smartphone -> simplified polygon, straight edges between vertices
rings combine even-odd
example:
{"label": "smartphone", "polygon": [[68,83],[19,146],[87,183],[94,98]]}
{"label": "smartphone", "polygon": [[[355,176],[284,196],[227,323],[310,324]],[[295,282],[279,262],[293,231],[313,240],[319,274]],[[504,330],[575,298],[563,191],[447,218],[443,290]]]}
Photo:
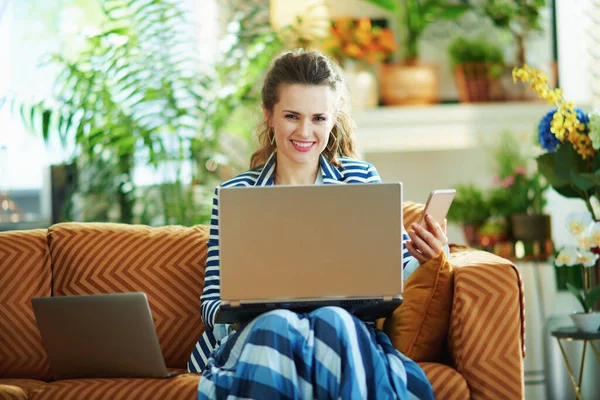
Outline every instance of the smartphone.
{"label": "smartphone", "polygon": [[418,224],[424,227],[428,227],[425,219],[425,215],[430,214],[440,225],[446,217],[453,200],[456,194],[456,190],[452,189],[438,189],[432,191],[429,196],[425,205],[424,211],[419,219]]}

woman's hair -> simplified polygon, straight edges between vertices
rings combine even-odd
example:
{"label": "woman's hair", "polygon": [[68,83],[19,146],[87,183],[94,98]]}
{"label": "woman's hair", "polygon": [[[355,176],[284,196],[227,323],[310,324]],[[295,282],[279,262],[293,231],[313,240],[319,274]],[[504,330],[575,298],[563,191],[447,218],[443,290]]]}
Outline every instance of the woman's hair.
{"label": "woman's hair", "polygon": [[[272,116],[275,104],[279,102],[280,86],[285,85],[298,84],[316,86],[323,85],[329,87],[337,98],[334,116],[335,122],[328,140],[327,146],[323,152],[328,161],[336,166],[340,166],[340,156],[355,157],[354,148],[354,136],[355,125],[350,115],[350,103],[347,89],[340,67],[318,51],[309,51],[300,49],[284,53],[274,60],[270,69],[266,75],[261,94],[263,107]],[[258,130],[258,137],[259,149],[253,153],[250,163],[250,168],[255,168],[265,164],[270,155],[275,151],[276,146],[273,140],[274,132],[269,126],[267,121],[263,121]]]}

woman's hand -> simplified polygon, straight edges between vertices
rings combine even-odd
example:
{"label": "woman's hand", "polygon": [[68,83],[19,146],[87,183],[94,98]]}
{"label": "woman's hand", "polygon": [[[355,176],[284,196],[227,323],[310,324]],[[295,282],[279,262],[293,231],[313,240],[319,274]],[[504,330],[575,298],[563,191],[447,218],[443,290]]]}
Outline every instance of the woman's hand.
{"label": "woman's hand", "polygon": [[448,243],[448,239],[446,234],[447,222],[445,218],[441,225],[433,218],[427,214],[425,218],[427,229],[415,223],[411,224],[411,229],[407,232],[411,239],[406,245],[409,252],[422,264],[438,256],[443,250]]}

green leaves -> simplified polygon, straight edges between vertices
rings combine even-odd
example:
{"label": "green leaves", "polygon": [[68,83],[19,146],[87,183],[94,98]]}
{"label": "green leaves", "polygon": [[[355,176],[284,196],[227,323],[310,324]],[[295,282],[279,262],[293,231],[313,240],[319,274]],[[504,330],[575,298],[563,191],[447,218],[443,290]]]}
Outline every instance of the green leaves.
{"label": "green leaves", "polygon": [[600,176],[594,171],[592,162],[583,160],[569,143],[565,143],[552,153],[545,153],[537,158],[538,171],[545,177],[553,188],[563,196],[573,198],[584,198],[594,193],[594,187],[600,186]]}
{"label": "green leaves", "polygon": [[579,302],[585,312],[589,311],[582,293],[582,291],[570,283],[566,283],[567,288]]}
{"label": "green leaves", "polygon": [[586,312],[589,312],[592,308],[600,299],[600,286],[596,286],[588,291],[585,296],[585,304],[587,308]]}
{"label": "green leaves", "polygon": [[364,0],[366,1],[373,4],[378,6],[390,12],[395,13],[398,11],[399,7],[399,1],[401,0]]}
{"label": "green leaves", "polygon": [[586,313],[590,311],[595,304],[600,300],[600,286],[596,286],[591,289],[586,293],[570,283],[566,283],[567,288],[575,297],[579,302],[583,309]]}
{"label": "green leaves", "polygon": [[423,16],[423,20],[428,23],[423,25],[423,30],[427,24],[439,20],[452,20],[456,19],[466,12],[469,8],[468,6],[461,4],[447,4],[444,2],[437,0],[430,0],[424,3],[420,7],[420,11]]}

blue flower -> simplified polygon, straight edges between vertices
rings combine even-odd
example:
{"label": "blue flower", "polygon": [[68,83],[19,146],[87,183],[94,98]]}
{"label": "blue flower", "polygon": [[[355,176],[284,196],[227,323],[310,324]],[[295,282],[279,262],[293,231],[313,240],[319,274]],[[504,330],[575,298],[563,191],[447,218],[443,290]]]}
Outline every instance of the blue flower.
{"label": "blue flower", "polygon": [[540,122],[538,126],[538,140],[542,148],[550,152],[554,152],[561,143],[559,139],[551,132],[551,122],[555,113],[557,109],[555,107],[545,115]]}
{"label": "blue flower", "polygon": [[576,114],[577,112],[577,117],[580,122],[586,126],[586,130],[587,132],[587,127],[590,120],[589,115],[584,112],[581,108],[575,108]]}
{"label": "blue flower", "polygon": [[[538,126],[538,140],[542,148],[549,152],[554,152],[562,142],[551,132],[551,122],[557,109],[555,108],[551,110],[543,117]],[[577,117],[580,122],[585,125],[586,132],[589,121],[589,115],[579,108],[575,108],[575,112],[577,113]]]}

